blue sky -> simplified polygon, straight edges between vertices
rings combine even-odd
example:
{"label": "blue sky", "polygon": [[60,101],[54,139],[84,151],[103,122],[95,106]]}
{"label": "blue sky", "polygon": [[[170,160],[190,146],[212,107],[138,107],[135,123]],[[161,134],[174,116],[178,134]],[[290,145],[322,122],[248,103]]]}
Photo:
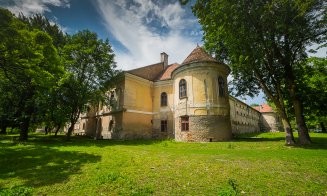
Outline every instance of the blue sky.
{"label": "blue sky", "polygon": [[[119,69],[127,70],[159,62],[161,52],[166,52],[169,56],[169,63],[181,63],[196,46],[197,44],[202,45],[202,36],[201,27],[191,11],[190,5],[185,6],[181,6],[177,0],[73,0],[0,0],[0,6],[8,9],[16,14],[21,13],[27,16],[37,13],[45,15],[49,20],[58,24],[64,32],[71,34],[84,29],[89,29],[98,34],[100,38],[104,39],[108,38],[114,50],[116,56],[115,59]],[[246,103],[264,103],[263,94],[253,99],[247,98]],[[318,56],[326,56],[326,49],[322,52],[318,53]]]}
{"label": "blue sky", "polygon": [[181,63],[196,46],[198,42],[202,46],[202,35],[201,28],[191,11],[190,6],[181,6],[177,0],[107,0],[0,0],[0,6],[5,7],[16,14],[21,13],[28,16],[36,13],[40,13],[44,15],[50,20],[60,25],[63,31],[70,33],[75,33],[80,30],[89,29],[97,33],[100,38],[104,39],[108,38],[115,51],[118,67],[124,70],[132,69],[143,66],[159,62],[161,52],[166,52],[169,56],[169,63]]}

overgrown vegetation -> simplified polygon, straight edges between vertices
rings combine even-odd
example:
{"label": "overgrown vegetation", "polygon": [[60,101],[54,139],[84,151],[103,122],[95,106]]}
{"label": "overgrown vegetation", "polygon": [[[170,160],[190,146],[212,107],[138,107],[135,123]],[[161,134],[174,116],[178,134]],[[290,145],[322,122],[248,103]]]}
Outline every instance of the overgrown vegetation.
{"label": "overgrown vegetation", "polygon": [[35,134],[31,135],[29,141],[23,142],[16,141],[17,135],[11,135],[1,136],[0,145],[0,195],[30,195],[119,195],[213,195],[238,195],[244,193],[250,195],[325,195],[327,190],[327,134],[311,133],[313,144],[309,146],[285,147],[283,133],[262,133],[237,136],[235,140],[230,142],[210,143],[182,143],[169,140],[157,141],[148,140],[126,141],[94,140],[82,137],[72,137],[71,141],[63,140],[64,135],[56,138]]}

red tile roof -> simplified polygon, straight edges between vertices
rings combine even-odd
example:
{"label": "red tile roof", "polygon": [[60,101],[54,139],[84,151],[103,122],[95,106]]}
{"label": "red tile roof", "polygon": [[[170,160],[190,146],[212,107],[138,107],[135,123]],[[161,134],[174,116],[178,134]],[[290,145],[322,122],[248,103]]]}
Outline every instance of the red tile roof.
{"label": "red tile roof", "polygon": [[267,104],[263,104],[258,106],[253,107],[253,108],[262,113],[266,113],[273,112],[275,111]]}
{"label": "red tile roof", "polygon": [[217,62],[214,58],[209,55],[202,47],[197,46],[183,62],[182,65],[184,64],[188,64],[194,62]]}
{"label": "red tile roof", "polygon": [[172,71],[176,69],[179,65],[178,63],[173,63],[175,64],[168,65],[166,69],[162,72],[157,79],[158,80],[164,80],[171,79],[171,75]]}
{"label": "red tile roof", "polygon": [[126,71],[126,72],[140,77],[151,81],[155,80],[158,76],[160,74],[161,74],[164,69],[164,63],[162,62],[155,64],[131,70]]}

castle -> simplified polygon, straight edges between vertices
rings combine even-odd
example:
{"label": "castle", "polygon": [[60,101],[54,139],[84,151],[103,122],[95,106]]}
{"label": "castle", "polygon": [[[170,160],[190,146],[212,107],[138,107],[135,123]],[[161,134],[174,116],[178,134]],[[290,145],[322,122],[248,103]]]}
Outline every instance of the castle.
{"label": "castle", "polygon": [[[262,113],[239,100],[229,95],[227,83],[227,77],[231,71],[229,67],[223,63],[217,61],[203,50],[201,47],[197,46],[183,62],[182,64],[168,64],[168,55],[165,53],[161,53],[161,61],[158,63],[135,69],[124,72],[123,77],[112,90],[107,93],[110,98],[110,106],[105,106],[100,104],[96,107],[89,108],[87,113],[83,114],[80,119],[74,130],[77,134],[82,133],[95,138],[112,139],[137,139],[142,138],[147,139],[154,138],[159,139],[172,138],[178,141],[218,141],[231,140],[232,134],[252,132],[258,132],[261,130],[266,130]],[[271,126],[267,122],[267,126]]]}

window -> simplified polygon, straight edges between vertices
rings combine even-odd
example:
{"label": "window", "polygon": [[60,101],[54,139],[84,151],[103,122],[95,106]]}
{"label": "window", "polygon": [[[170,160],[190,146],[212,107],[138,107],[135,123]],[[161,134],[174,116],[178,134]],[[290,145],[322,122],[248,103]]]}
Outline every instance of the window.
{"label": "window", "polygon": [[161,93],[161,106],[167,106],[167,94],[168,93],[165,92]]}
{"label": "window", "polygon": [[219,97],[224,97],[225,95],[224,84],[224,80],[220,75],[218,78],[219,93]]}
{"label": "window", "polygon": [[167,130],[167,120],[162,120],[161,123],[161,132],[166,132]]}
{"label": "window", "polygon": [[188,116],[185,116],[181,117],[181,131],[189,131],[189,117]]}
{"label": "window", "polygon": [[180,79],[179,86],[179,97],[182,98],[187,96],[186,87],[186,82],[183,78],[181,81]]}

